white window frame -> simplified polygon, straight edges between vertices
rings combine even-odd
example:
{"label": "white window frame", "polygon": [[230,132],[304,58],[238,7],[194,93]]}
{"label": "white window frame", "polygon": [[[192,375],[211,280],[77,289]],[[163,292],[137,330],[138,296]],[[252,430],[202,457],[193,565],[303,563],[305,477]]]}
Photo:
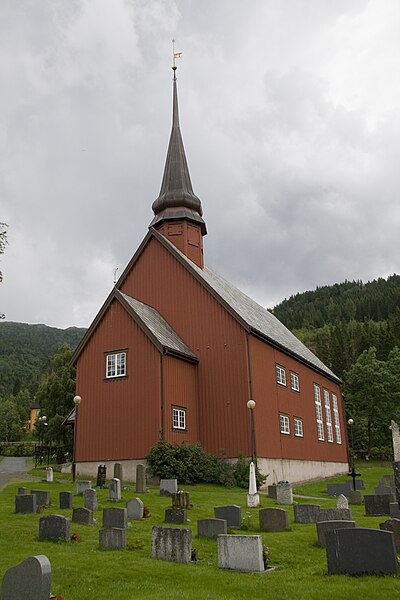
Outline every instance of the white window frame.
{"label": "white window frame", "polygon": [[298,374],[292,371],[290,371],[290,373],[291,389],[294,391],[300,392],[299,376]]}
{"label": "white window frame", "polygon": [[279,385],[286,386],[286,369],[280,365],[276,364],[276,380]]}
{"label": "white window frame", "polygon": [[186,409],[182,408],[174,407],[172,409],[172,421],[173,429],[182,430],[186,430]]}
{"label": "white window frame", "polygon": [[342,444],[342,439],[341,434],[340,423],[338,405],[337,395],[334,393],[332,393],[332,402],[334,421],[335,429],[336,443],[338,444]]}
{"label": "white window frame", "polygon": [[280,424],[280,431],[281,433],[286,435],[290,435],[290,420],[288,415],[283,414],[279,414]]}
{"label": "white window frame", "polygon": [[126,376],[126,351],[122,351],[124,352],[108,353],[106,355],[106,379],[112,379]]}
{"label": "white window frame", "polygon": [[294,417],[294,435],[297,437],[304,437],[303,428],[303,421],[302,419],[298,417]]}
{"label": "white window frame", "polygon": [[324,388],[323,391],[324,400],[325,414],[325,418],[327,434],[327,440],[330,444],[334,442],[332,422],[331,410],[329,394],[329,391]]}
{"label": "white window frame", "polygon": [[314,384],[314,396],[316,415],[317,432],[317,436],[319,441],[324,441],[325,439],[322,408],[321,395],[321,390],[319,385]]}

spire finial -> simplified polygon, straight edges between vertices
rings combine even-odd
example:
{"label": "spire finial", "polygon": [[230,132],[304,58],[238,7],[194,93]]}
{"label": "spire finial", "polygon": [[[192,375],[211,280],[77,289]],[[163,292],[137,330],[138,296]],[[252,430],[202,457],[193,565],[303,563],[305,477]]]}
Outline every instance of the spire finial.
{"label": "spire finial", "polygon": [[181,52],[175,52],[175,39],[172,40],[173,50],[173,64],[172,69],[174,72],[174,80],[176,80],[176,69],[177,71],[176,60],[177,58],[181,58],[182,54]]}

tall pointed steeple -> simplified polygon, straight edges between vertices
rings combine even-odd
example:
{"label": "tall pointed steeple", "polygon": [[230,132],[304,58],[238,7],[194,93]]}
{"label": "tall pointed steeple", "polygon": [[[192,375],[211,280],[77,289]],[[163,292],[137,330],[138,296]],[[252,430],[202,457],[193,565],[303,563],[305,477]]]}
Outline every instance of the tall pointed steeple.
{"label": "tall pointed steeple", "polygon": [[[175,60],[174,59],[173,98],[173,110],[172,127],[160,193],[158,197],[153,203],[152,208],[155,215],[149,227],[155,227],[192,260],[203,267],[202,248],[202,237],[207,234],[205,222],[202,217],[203,212],[200,199],[194,194],[191,181],[180,128],[179,119],[176,72]],[[199,250],[199,257],[194,249],[196,245]]]}

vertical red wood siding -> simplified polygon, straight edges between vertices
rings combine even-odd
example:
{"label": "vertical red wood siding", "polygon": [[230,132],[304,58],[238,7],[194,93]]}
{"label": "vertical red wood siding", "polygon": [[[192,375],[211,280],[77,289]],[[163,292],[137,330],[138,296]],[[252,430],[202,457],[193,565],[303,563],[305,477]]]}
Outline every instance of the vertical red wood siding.
{"label": "vertical red wood siding", "polygon": [[[174,445],[184,442],[195,443],[199,441],[198,424],[198,400],[197,365],[166,355],[163,357],[164,379],[165,418],[164,422],[165,426],[164,436],[167,441]],[[184,409],[186,412],[186,430],[173,429],[172,412],[173,407]]]}

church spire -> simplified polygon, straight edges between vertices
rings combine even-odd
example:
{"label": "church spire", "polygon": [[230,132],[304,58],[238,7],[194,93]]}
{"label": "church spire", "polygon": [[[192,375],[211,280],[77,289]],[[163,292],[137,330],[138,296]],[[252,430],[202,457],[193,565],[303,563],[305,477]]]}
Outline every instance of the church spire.
{"label": "church spire", "polygon": [[159,229],[162,224],[166,222],[188,221],[198,225],[202,236],[206,235],[206,227],[202,216],[203,212],[200,199],[194,194],[191,181],[181,133],[179,121],[176,69],[175,58],[180,57],[180,53],[174,53],[174,61],[172,69],[174,73],[173,82],[173,108],[172,127],[160,193],[158,197],[153,203],[152,208],[155,215],[150,225]]}

